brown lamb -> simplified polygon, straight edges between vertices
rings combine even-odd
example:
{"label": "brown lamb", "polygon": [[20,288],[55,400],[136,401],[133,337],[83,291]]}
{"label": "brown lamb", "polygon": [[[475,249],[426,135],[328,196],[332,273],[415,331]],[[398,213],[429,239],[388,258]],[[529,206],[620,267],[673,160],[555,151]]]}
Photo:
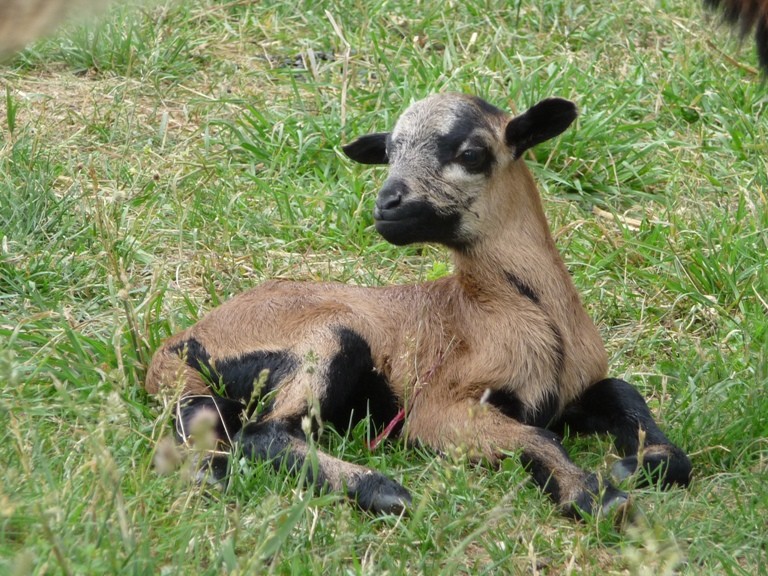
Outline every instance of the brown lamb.
{"label": "brown lamb", "polygon": [[[390,172],[377,197],[374,216],[377,231],[391,243],[437,242],[451,249],[456,270],[452,276],[413,285],[370,288],[329,283],[267,282],[214,309],[193,326],[169,339],[155,354],[145,383],[148,392],[180,394],[178,429],[185,438],[201,414],[214,419],[218,443],[225,449],[236,448],[249,458],[271,460],[277,468],[304,469],[316,485],[345,493],[365,510],[399,513],[410,505],[410,495],[400,484],[373,470],[319,452],[317,466],[304,466],[308,450],[305,420],[313,406],[319,407],[319,418],[342,431],[368,415],[374,428],[380,429],[405,409],[404,438],[440,452],[459,451],[493,463],[516,451],[536,481],[567,514],[594,513],[625,507],[627,495],[593,473],[585,472],[570,460],[559,439],[562,431],[611,433],[623,458],[612,470],[620,479],[639,471],[646,482],[687,485],[691,470],[689,459],[662,434],[641,395],[625,381],[607,378],[607,359],[599,333],[587,314],[551,236],[537,187],[521,156],[529,148],[564,131],[576,117],[575,105],[563,99],[546,99],[515,118],[475,96],[440,93],[413,104],[398,120],[392,132],[365,135],[343,148],[349,158],[365,164],[387,164]],[[217,479],[227,474],[226,457],[212,456],[206,466]],[[265,406],[254,418],[253,405],[266,397]]]}

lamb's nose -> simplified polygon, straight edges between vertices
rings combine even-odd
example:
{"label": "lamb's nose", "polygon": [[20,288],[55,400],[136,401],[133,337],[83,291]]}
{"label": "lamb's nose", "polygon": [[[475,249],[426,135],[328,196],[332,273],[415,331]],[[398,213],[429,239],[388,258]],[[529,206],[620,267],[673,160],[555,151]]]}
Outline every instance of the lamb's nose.
{"label": "lamb's nose", "polygon": [[405,194],[406,188],[405,183],[398,181],[394,181],[392,182],[386,182],[378,194],[376,202],[376,207],[380,210],[392,210],[400,205]]}

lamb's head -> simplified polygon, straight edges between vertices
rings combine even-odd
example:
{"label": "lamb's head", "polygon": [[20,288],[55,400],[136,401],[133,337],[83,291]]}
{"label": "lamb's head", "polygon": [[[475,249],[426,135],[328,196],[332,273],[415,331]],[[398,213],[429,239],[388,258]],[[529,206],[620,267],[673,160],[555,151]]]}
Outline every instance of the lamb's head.
{"label": "lamb's head", "polygon": [[482,214],[494,208],[487,205],[487,196],[492,188],[504,185],[504,179],[509,177],[509,168],[527,149],[564,131],[577,116],[574,103],[557,98],[543,100],[524,113],[513,118],[506,113],[477,97],[459,94],[436,94],[413,104],[399,118],[392,132],[365,135],[343,147],[345,154],[353,160],[366,164],[389,164],[389,175],[378,194],[374,214],[376,229],[389,242],[400,245],[418,242],[436,242],[460,249],[472,244],[483,229]]}

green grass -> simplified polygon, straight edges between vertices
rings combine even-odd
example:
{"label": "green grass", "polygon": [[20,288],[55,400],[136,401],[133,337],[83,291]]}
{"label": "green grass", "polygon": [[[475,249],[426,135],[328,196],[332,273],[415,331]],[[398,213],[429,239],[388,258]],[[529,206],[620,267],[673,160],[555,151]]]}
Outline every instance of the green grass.
{"label": "green grass", "polygon": [[[755,56],[701,14],[698,3],[563,2],[499,3],[485,1],[400,3],[351,1],[299,3],[187,0],[176,3],[118,7],[98,22],[71,27],[29,48],[0,70],[4,95],[0,110],[0,574],[232,574],[277,573],[768,574],[768,271],[768,166],[768,91],[751,71]],[[691,452],[696,478],[688,491],[633,490],[646,522],[620,533],[604,522],[569,522],[533,487],[515,458],[495,472],[390,443],[372,454],[365,449],[365,425],[343,438],[328,430],[318,442],[333,454],[375,467],[402,481],[415,495],[415,511],[409,518],[371,517],[257,463],[245,463],[224,493],[206,493],[189,484],[183,471],[159,476],[152,460],[172,431],[170,410],[141,391],[145,363],[161,340],[232,295],[273,276],[379,285],[438,277],[449,270],[446,252],[434,247],[395,248],[382,241],[371,227],[371,205],[383,171],[361,169],[342,158],[340,144],[363,132],[387,129],[408,103],[437,90],[469,91],[518,111],[551,94],[575,99],[582,113],[575,128],[530,155],[557,241],[611,354],[612,373],[638,385],[670,437]],[[580,465],[604,471],[612,449],[606,439],[570,439],[567,445]]]}

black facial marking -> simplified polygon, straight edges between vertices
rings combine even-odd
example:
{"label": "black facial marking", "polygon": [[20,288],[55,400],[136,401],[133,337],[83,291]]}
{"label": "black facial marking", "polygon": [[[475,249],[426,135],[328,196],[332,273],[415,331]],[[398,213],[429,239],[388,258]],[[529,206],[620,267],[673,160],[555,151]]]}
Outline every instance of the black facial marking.
{"label": "black facial marking", "polygon": [[539,305],[540,303],[540,298],[536,291],[528,284],[512,272],[507,271],[505,274],[507,281],[515,287],[520,294],[531,300],[534,304]]}
{"label": "black facial marking", "polygon": [[480,111],[486,116],[490,117],[494,116],[501,117],[505,115],[505,114],[502,110],[491,104],[479,97],[472,95],[469,98]]}
{"label": "black facial marking", "polygon": [[377,219],[391,215],[395,215],[397,210],[403,202],[411,193],[407,182],[399,178],[390,177],[386,181],[378,193],[374,210],[374,218]]}
{"label": "black facial marking", "polygon": [[300,363],[294,355],[286,351],[254,351],[237,357],[218,359],[211,363],[210,355],[200,342],[192,338],[174,346],[171,350],[181,355],[186,351],[185,359],[188,365],[208,378],[214,387],[223,383],[222,393],[228,398],[250,403],[254,390],[254,385],[258,380],[266,369],[266,378],[258,395],[262,396],[271,391],[285,378],[294,373]]}
{"label": "black facial marking", "polygon": [[375,427],[384,426],[395,416],[399,408],[397,401],[385,377],[376,371],[369,345],[362,336],[347,327],[338,329],[339,349],[329,363],[327,392],[321,403],[321,416],[338,430],[342,431],[358,422],[369,414]]}
{"label": "black facial marking", "polygon": [[375,226],[377,231],[389,242],[395,245],[405,245],[420,242],[435,242],[459,249],[464,245],[460,237],[461,214],[457,212],[442,213],[430,202],[422,200],[413,200],[403,203],[396,209],[389,211],[380,209],[375,215]]}
{"label": "black facial marking", "polygon": [[483,174],[490,175],[494,162],[494,158],[489,149],[483,146],[472,146],[464,150],[454,161],[461,165],[471,174]]}
{"label": "black facial marking", "polygon": [[[465,167],[468,172],[475,174],[489,174],[495,162],[495,158],[483,140],[477,136],[473,136],[479,126],[490,132],[491,127],[475,107],[467,106],[464,114],[455,121],[448,133],[436,137],[437,147],[437,158],[440,165],[444,166],[450,163],[455,162]],[[477,157],[476,161],[470,161],[459,154],[459,149],[468,141],[466,148],[475,151]]]}

